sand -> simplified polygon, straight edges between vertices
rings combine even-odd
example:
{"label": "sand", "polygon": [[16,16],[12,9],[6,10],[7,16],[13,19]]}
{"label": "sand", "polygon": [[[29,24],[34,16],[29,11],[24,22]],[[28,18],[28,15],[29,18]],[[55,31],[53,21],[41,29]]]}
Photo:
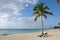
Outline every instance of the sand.
{"label": "sand", "polygon": [[54,30],[44,31],[48,33],[48,36],[46,37],[39,37],[38,35],[42,34],[41,33],[41,32],[28,33],[21,34],[17,34],[4,36],[0,36],[0,40],[60,40],[60,29],[52,29]]}

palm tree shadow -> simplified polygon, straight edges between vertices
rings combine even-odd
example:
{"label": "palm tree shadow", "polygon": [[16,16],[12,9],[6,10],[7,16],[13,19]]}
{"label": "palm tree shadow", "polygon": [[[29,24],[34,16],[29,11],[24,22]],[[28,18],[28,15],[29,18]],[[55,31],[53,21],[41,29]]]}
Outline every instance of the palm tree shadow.
{"label": "palm tree shadow", "polygon": [[47,36],[40,35],[36,35],[39,37],[51,37],[53,35],[45,35]]}

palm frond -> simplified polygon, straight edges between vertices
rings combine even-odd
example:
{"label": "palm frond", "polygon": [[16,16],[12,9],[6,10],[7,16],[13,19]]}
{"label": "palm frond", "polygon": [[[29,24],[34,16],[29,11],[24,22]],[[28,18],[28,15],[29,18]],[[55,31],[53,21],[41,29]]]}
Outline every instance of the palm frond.
{"label": "palm frond", "polygon": [[43,16],[47,19],[47,17],[48,16],[44,15]]}
{"label": "palm frond", "polygon": [[44,10],[49,10],[49,8],[50,7],[46,6],[45,5]]}
{"label": "palm frond", "polygon": [[37,15],[34,20],[35,21],[37,21]]}
{"label": "palm frond", "polygon": [[57,0],[58,5],[60,2],[60,0]]}
{"label": "palm frond", "polygon": [[41,5],[39,7],[40,11],[44,11],[43,10],[44,3],[42,2],[41,1],[39,5]]}
{"label": "palm frond", "polygon": [[33,14],[31,15],[35,15],[38,14],[38,11],[33,11]]}
{"label": "palm frond", "polygon": [[33,11],[38,10],[38,6],[35,6],[33,9]]}
{"label": "palm frond", "polygon": [[53,15],[53,13],[46,11],[43,12],[46,14]]}
{"label": "palm frond", "polygon": [[[53,15],[53,13],[46,11],[49,10],[49,7],[44,5],[43,1],[42,3],[41,1],[40,3],[36,5],[33,9],[33,15],[37,16],[35,18],[34,20],[36,21],[38,17],[42,16],[46,18],[47,18],[46,14]],[[36,14],[37,14],[38,15],[36,15]]]}
{"label": "palm frond", "polygon": [[40,17],[40,15],[37,15],[34,20],[37,21],[38,17]]}

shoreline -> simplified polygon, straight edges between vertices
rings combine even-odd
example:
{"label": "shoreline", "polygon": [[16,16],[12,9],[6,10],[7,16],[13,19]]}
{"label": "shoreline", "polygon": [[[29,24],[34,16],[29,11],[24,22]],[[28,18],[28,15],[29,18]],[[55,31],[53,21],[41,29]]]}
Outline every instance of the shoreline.
{"label": "shoreline", "polygon": [[[17,29],[17,30],[28,30],[28,32],[26,31],[26,32],[21,32],[21,33],[19,32],[19,33],[17,33],[15,32],[15,33],[2,33],[2,34],[0,34],[0,36],[14,35],[14,34],[26,34],[27,33],[41,32],[41,29]],[[51,29],[44,29],[44,31],[51,30]],[[7,31],[7,29],[2,29],[2,30],[6,30]],[[16,29],[12,29],[12,30],[16,30]],[[8,30],[11,30],[11,29],[8,29]],[[29,30],[31,31],[29,32]],[[1,29],[0,29],[1,30]],[[34,30],[35,30],[35,31]],[[14,31],[13,31],[14,32]]]}
{"label": "shoreline", "polygon": [[60,40],[60,29],[54,29],[50,30],[44,31],[48,33],[48,37],[39,37],[37,36],[41,34],[41,32],[36,32],[28,33],[20,34],[16,34],[4,36],[0,36],[0,40],[45,40],[43,39],[48,40]]}

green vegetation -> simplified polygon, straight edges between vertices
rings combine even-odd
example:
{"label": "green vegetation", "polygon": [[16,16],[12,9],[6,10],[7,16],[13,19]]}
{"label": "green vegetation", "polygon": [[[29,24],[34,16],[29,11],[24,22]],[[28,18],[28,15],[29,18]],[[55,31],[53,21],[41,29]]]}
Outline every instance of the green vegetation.
{"label": "green vegetation", "polygon": [[54,26],[54,29],[60,29],[60,21],[57,26]]}
{"label": "green vegetation", "polygon": [[[54,26],[54,29],[60,29],[60,23],[58,23],[58,26]],[[59,5],[60,1],[60,0],[56,0]]]}
{"label": "green vegetation", "polygon": [[33,15],[35,15],[34,21],[35,20],[36,22],[38,18],[41,17],[42,29],[42,36],[44,34],[43,31],[44,30],[43,25],[43,17],[47,18],[46,14],[53,15],[52,13],[47,11],[48,9],[49,11],[49,7],[43,4],[45,3],[41,2],[40,3],[36,5],[33,9]]}
{"label": "green vegetation", "polygon": [[57,0],[58,5],[60,2],[60,0]]}

